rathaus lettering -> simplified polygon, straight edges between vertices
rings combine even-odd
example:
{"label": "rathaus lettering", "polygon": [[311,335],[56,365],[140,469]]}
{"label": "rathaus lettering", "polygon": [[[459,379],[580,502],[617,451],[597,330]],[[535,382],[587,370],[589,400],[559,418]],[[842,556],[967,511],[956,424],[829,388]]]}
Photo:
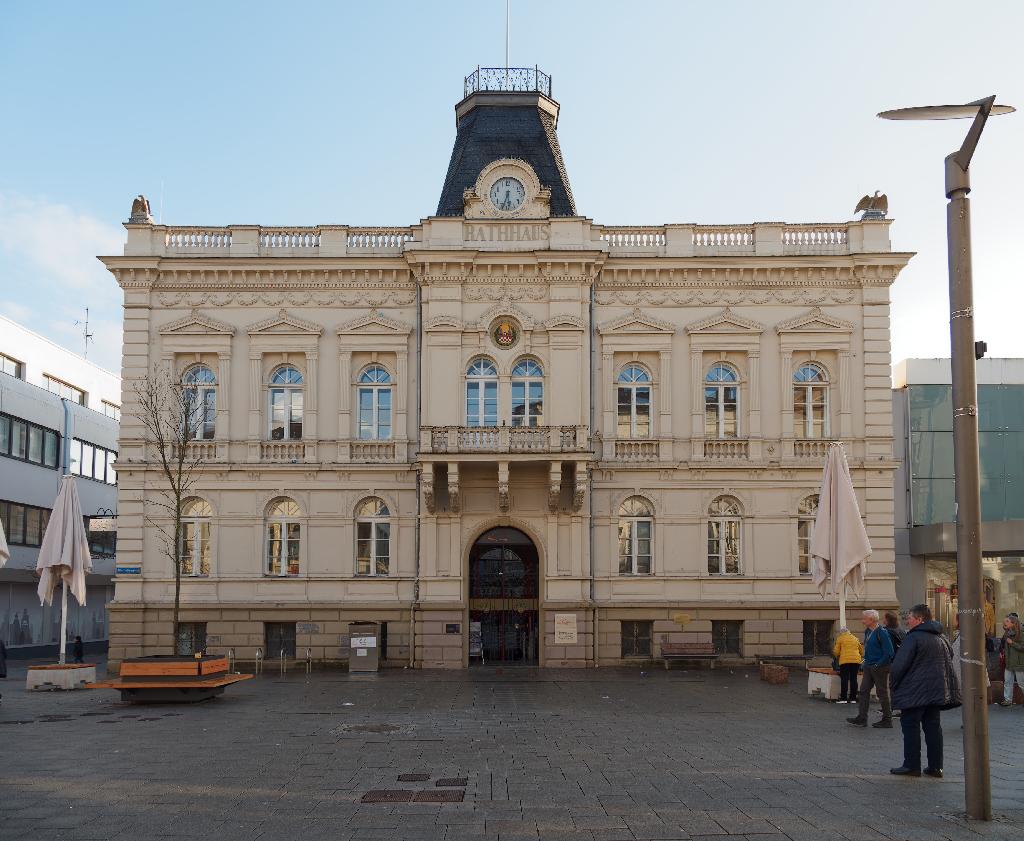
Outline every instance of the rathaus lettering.
{"label": "rathaus lettering", "polygon": [[480,225],[464,224],[464,241],[499,242],[530,241],[547,240],[549,236],[548,226],[544,224],[516,224]]}

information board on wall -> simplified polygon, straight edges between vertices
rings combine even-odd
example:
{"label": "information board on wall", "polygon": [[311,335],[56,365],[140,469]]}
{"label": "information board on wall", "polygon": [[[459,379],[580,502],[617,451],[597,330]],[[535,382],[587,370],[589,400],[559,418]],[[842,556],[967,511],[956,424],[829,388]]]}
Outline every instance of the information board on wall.
{"label": "information board on wall", "polygon": [[469,657],[482,656],[482,635],[481,622],[477,621],[471,621],[469,632]]}
{"label": "information board on wall", "polygon": [[578,640],[577,619],[576,613],[570,614],[555,614],[555,644],[561,645],[570,644],[576,644]]}

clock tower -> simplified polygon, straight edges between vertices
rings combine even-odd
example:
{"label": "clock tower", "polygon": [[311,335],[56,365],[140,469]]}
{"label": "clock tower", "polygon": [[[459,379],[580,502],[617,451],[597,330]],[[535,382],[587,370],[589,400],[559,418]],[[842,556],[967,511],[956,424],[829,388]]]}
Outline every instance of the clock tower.
{"label": "clock tower", "polygon": [[[549,199],[550,217],[571,217],[577,214],[556,131],[560,105],[551,97],[551,77],[536,68],[478,68],[465,78],[464,99],[455,106],[457,134],[437,210],[437,216],[464,216],[468,202],[479,199],[488,216],[534,218],[537,208],[533,198]],[[515,161],[527,165],[517,170]],[[485,169],[492,177],[482,179]],[[532,190],[530,180],[537,182]]]}

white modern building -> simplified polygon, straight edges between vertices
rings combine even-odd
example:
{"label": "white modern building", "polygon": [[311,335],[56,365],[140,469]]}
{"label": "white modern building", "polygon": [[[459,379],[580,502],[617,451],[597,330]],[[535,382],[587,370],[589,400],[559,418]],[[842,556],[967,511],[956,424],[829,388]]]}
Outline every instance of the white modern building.
{"label": "white modern building", "polygon": [[71,598],[68,625],[70,638],[80,634],[88,646],[105,644],[107,637],[106,603],[112,598],[116,537],[113,526],[117,506],[116,459],[120,403],[120,378],[104,369],[0,315],[0,517],[11,552],[10,562],[0,570],[0,636],[12,656],[38,656],[56,648],[59,641],[59,606],[40,607],[35,570],[39,548],[64,471],[75,473],[83,511],[90,527],[90,546],[93,556],[93,573],[89,576],[86,607],[81,607]]}

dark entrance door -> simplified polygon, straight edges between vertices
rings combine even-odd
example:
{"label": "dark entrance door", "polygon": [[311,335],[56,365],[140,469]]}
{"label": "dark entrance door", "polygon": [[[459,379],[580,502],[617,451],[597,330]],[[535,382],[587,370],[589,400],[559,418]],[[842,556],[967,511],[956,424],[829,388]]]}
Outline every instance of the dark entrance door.
{"label": "dark entrance door", "polygon": [[470,552],[470,622],[479,624],[485,662],[524,663],[537,663],[539,632],[538,622],[539,588],[538,553],[532,541],[520,530],[499,526],[488,531],[479,537]]}

